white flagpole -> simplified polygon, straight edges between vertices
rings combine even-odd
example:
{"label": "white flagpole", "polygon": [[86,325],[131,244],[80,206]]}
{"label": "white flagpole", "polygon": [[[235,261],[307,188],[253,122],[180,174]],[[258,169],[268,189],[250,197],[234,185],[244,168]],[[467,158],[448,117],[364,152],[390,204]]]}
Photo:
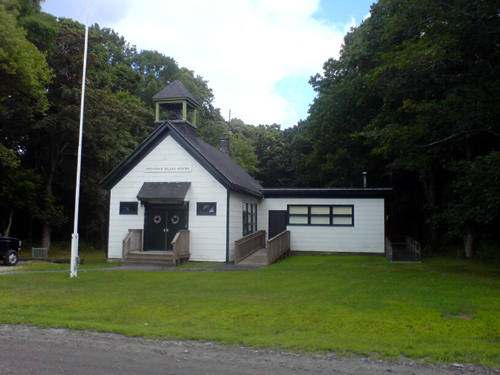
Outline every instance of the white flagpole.
{"label": "white flagpole", "polygon": [[89,22],[89,10],[90,0],[88,0],[87,7],[87,17],[85,37],[82,83],[81,104],[78,151],[76,184],[75,201],[74,226],[74,230],[72,235],[71,248],[70,277],[77,277],[78,257],[78,247],[79,243],[78,226],[80,192],[81,161],[82,155],[82,143],[83,129],[84,109],[85,89],[86,79],[87,57],[88,44]]}

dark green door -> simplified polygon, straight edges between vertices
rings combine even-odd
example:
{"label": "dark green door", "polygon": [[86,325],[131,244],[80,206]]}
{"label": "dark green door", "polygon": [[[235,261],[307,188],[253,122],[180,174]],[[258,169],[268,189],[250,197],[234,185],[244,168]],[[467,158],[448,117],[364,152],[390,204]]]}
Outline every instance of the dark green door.
{"label": "dark green door", "polygon": [[159,250],[173,250],[172,241],[179,230],[188,229],[188,212],[187,207],[178,207],[146,206],[144,233],[144,251]]}
{"label": "dark green door", "polygon": [[144,230],[144,251],[153,250],[167,250],[167,215],[167,211],[163,208],[156,208],[146,207],[145,221]]}
{"label": "dark green door", "polygon": [[174,238],[178,231],[187,229],[187,218],[188,212],[185,208],[179,209],[171,208],[167,210],[167,250],[173,250],[172,242]]}

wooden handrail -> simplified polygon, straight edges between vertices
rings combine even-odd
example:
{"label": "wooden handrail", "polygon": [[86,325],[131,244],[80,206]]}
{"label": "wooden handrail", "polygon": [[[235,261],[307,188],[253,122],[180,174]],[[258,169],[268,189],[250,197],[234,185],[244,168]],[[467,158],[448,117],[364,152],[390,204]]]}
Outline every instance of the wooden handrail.
{"label": "wooden handrail", "polygon": [[267,241],[268,264],[271,264],[281,257],[285,253],[290,250],[290,230],[286,230],[271,239]]}
{"label": "wooden handrail", "polygon": [[385,255],[388,260],[392,262],[393,258],[393,249],[392,244],[388,237],[385,237]]}
{"label": "wooden handrail", "polygon": [[190,231],[188,230],[179,230],[176,234],[172,242],[173,248],[173,262],[176,266],[181,260],[183,258],[189,257],[190,253],[189,254],[190,248],[190,235],[189,237]]}
{"label": "wooden handrail", "polygon": [[130,251],[142,251],[142,241],[143,229],[129,229],[123,240],[122,253],[122,259],[124,260]]}
{"label": "wooden handrail", "polygon": [[234,262],[237,263],[252,254],[260,248],[265,247],[265,239],[266,233],[264,230],[260,230],[235,241],[234,258]]}
{"label": "wooden handrail", "polygon": [[411,250],[413,254],[416,261],[420,261],[421,259],[421,247],[419,243],[412,238],[411,237],[407,237],[406,240],[406,248]]}
{"label": "wooden handrail", "polygon": [[385,255],[390,262],[394,261],[394,248],[400,246],[405,246],[406,253],[410,252],[413,258],[413,261],[417,261],[417,262],[421,261],[421,245],[411,237],[398,238],[398,241],[392,242],[386,236],[385,241]]}

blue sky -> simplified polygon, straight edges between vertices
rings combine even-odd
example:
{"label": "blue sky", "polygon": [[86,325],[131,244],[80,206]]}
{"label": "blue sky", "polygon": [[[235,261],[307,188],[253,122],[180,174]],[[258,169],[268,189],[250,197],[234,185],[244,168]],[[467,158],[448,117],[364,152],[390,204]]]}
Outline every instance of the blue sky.
{"label": "blue sky", "polygon": [[[175,59],[181,67],[185,66],[208,81],[215,94],[215,106],[221,108],[221,113],[227,118],[230,110],[233,118],[239,118],[248,124],[281,124],[283,128],[292,126],[305,117],[315,95],[308,82],[311,76],[321,72],[323,64],[330,57],[337,58],[343,38],[350,27],[358,25],[369,13],[370,7],[374,0],[210,0],[147,0],[147,7],[142,0],[90,0],[90,23],[112,28],[140,50],[156,50]],[[71,18],[86,23],[87,0],[47,0],[41,5],[44,11],[59,17]]]}

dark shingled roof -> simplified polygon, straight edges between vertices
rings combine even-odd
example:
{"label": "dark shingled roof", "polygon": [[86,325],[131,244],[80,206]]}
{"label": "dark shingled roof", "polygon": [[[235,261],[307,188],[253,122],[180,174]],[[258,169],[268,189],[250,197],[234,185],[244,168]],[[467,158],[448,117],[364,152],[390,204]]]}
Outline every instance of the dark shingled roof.
{"label": "dark shingled roof", "polygon": [[192,105],[198,108],[199,104],[195,98],[179,80],[176,80],[153,97],[153,101],[160,101],[163,99],[177,99],[186,98],[191,105]]}
{"label": "dark shingled roof", "polygon": [[101,186],[105,188],[110,189],[114,186],[156,147],[167,137],[171,136],[198,162],[216,179],[227,189],[260,198],[262,197],[262,186],[258,183],[244,170],[226,154],[197,138],[195,128],[185,121],[166,121],[159,127],[133,152],[109,174],[101,182]]}
{"label": "dark shingled roof", "polygon": [[171,126],[187,143],[214,168],[221,175],[227,180],[230,189],[244,192],[261,197],[261,190],[263,187],[257,182],[253,178],[225,153],[213,147],[197,137],[193,128],[185,122],[172,122]]}
{"label": "dark shingled roof", "polygon": [[139,200],[144,202],[151,201],[183,201],[192,182],[145,182],[142,187],[137,196]]}

